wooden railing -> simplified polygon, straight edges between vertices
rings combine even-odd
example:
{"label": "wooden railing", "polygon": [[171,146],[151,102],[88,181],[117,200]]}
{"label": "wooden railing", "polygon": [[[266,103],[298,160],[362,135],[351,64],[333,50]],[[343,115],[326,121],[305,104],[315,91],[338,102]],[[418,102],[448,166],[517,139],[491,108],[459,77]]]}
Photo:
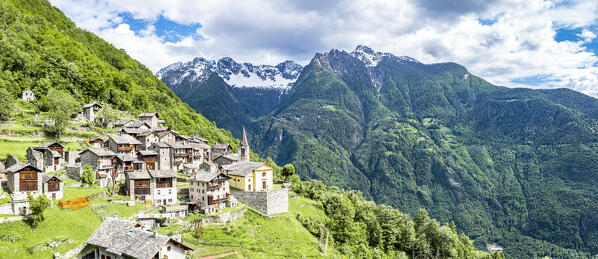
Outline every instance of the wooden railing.
{"label": "wooden railing", "polygon": [[131,146],[120,146],[116,149],[119,151],[129,151],[133,150],[133,147]]}

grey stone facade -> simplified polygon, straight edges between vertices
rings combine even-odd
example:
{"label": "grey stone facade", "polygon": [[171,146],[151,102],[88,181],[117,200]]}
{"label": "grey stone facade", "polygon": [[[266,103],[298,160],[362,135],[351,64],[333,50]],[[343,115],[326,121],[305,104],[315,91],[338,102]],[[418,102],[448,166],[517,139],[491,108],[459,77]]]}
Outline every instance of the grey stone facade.
{"label": "grey stone facade", "polygon": [[82,169],[81,165],[79,164],[75,164],[77,165],[66,165],[65,168],[66,174],[68,178],[78,181],[81,181]]}
{"label": "grey stone facade", "polygon": [[19,161],[17,157],[13,154],[9,154],[6,159],[6,163],[5,167],[8,168],[18,163],[19,163]]}
{"label": "grey stone facade", "polygon": [[255,192],[235,191],[231,191],[232,195],[240,201],[263,213],[270,215],[272,214],[288,212],[288,190],[284,189],[279,190],[275,190],[266,192]]}

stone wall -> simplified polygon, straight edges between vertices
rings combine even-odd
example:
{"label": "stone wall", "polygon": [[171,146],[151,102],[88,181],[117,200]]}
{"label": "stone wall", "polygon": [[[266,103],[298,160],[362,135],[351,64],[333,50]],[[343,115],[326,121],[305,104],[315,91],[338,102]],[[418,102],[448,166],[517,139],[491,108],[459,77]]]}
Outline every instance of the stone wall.
{"label": "stone wall", "polygon": [[9,154],[6,159],[6,163],[5,167],[8,168],[15,164],[19,163],[19,161],[17,157],[13,154]]}
{"label": "stone wall", "polygon": [[67,165],[65,166],[66,176],[71,179],[78,181],[81,181],[82,169],[80,164],[75,164],[77,165]]}
{"label": "stone wall", "polygon": [[267,214],[285,213],[288,212],[289,203],[288,200],[288,190],[286,189],[282,189],[280,190],[269,191],[268,194],[268,200],[267,198],[268,205]]}
{"label": "stone wall", "polygon": [[269,215],[279,213],[288,212],[288,190],[284,189],[279,190],[274,190],[266,192],[255,192],[235,191],[231,191],[231,194],[240,201],[246,204],[259,211]]}
{"label": "stone wall", "polygon": [[5,204],[1,206],[0,207],[0,214],[14,214],[12,206],[12,204],[10,203],[6,204]]}
{"label": "stone wall", "polygon": [[240,209],[242,210],[228,212],[217,215],[207,215],[204,219],[204,224],[208,224],[225,223],[228,221],[233,222],[238,219],[242,217],[245,213],[247,209],[247,208]]}

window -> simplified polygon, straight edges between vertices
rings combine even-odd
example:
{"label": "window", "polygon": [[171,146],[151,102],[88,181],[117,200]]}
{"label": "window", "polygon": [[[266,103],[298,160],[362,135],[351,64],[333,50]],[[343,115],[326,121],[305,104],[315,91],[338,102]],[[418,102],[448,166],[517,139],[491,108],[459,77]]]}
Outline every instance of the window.
{"label": "window", "polygon": [[160,190],[157,190],[157,194],[159,195],[160,194]]}
{"label": "window", "polygon": [[248,179],[248,182],[251,182],[251,179]]}
{"label": "window", "polygon": [[172,199],[168,199],[168,202],[172,202]]}
{"label": "window", "polygon": [[169,194],[172,194],[172,189],[169,189]]}
{"label": "window", "polygon": [[168,246],[167,249],[167,251],[171,251],[171,246]]}
{"label": "window", "polygon": [[262,175],[264,178],[266,176],[266,172],[263,172]]}

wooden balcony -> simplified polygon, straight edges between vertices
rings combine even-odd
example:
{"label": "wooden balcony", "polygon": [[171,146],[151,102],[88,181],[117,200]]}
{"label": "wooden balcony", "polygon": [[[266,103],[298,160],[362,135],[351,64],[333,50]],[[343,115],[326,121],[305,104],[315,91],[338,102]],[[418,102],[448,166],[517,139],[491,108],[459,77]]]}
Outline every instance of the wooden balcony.
{"label": "wooden balcony", "polygon": [[132,151],[133,149],[133,147],[131,146],[121,146],[117,147],[117,150],[120,151]]}

